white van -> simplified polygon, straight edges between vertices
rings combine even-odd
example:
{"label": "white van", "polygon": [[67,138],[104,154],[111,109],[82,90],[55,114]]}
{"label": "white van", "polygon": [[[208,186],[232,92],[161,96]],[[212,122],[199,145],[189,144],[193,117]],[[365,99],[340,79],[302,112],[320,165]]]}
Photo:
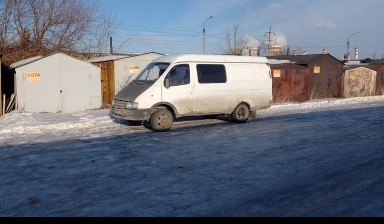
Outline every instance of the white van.
{"label": "white van", "polygon": [[134,80],[115,95],[111,110],[111,114],[116,117],[133,122],[144,122],[154,131],[168,131],[172,126],[174,118],[189,116],[206,116],[227,115],[232,122],[245,122],[250,118],[255,118],[257,110],[270,107],[272,103],[272,79],[269,65],[266,57],[244,56],[210,55],[184,54],[162,56],[154,60],[138,74]]}

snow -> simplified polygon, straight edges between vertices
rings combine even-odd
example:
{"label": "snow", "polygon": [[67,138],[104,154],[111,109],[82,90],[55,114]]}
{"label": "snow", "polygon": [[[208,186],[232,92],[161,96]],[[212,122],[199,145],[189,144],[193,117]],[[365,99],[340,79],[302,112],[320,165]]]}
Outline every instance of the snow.
{"label": "snow", "polygon": [[272,59],[268,59],[268,63],[271,64],[282,64],[291,63],[295,63],[289,60],[284,60]]}
{"label": "snow", "polygon": [[44,57],[43,56],[39,56],[41,55],[25,59],[14,63],[10,65],[10,68],[15,68],[20,67],[27,64],[31,63],[40,59]]}
{"label": "snow", "polygon": [[[115,122],[109,115],[109,109],[100,109],[74,113],[31,113],[16,111],[6,114],[0,118],[0,145],[13,144],[19,144],[27,142],[42,142],[39,136],[46,135],[56,136],[56,138],[65,137],[66,139],[77,138],[81,135],[84,138],[97,138],[107,136],[112,133],[103,131],[103,129],[109,129],[116,133],[116,128],[123,128],[127,129],[127,124],[122,121]],[[367,97],[360,97],[343,99],[337,98],[314,100],[302,103],[295,103],[273,104],[270,108],[258,111],[258,116],[295,112],[306,112],[330,108],[346,108],[357,107],[361,104],[376,102],[384,104],[384,96],[371,96]],[[145,129],[138,127],[132,127],[128,132],[149,131]],[[193,121],[189,123],[195,123],[198,121]],[[18,138],[23,135],[23,138]],[[44,140],[49,142],[49,139]]]}

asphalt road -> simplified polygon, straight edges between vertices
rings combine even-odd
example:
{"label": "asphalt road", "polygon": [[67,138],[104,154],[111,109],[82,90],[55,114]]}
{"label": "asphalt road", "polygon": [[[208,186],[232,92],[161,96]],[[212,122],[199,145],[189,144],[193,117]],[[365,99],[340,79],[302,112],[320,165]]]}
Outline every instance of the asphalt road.
{"label": "asphalt road", "polygon": [[98,138],[56,139],[48,143],[27,143],[19,145],[0,146],[0,216],[37,217],[45,216],[98,217],[104,216],[153,217],[322,217],[384,217],[384,107],[379,105],[362,108],[262,116],[243,124],[231,124],[224,121],[207,121],[193,126],[179,122],[170,132],[156,133],[138,128],[137,132]]}

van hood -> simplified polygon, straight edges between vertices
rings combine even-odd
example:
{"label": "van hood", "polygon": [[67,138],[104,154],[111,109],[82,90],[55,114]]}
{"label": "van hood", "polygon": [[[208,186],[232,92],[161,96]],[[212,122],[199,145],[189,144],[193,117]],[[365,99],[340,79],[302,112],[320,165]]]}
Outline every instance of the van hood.
{"label": "van hood", "polygon": [[136,98],[150,87],[153,83],[154,82],[136,81],[134,80],[122,89],[115,95],[114,99],[124,101],[135,101]]}

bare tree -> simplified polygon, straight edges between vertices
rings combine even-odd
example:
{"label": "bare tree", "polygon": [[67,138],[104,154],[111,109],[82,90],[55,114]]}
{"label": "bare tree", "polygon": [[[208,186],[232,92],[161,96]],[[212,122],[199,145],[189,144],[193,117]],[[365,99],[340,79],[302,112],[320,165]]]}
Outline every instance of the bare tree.
{"label": "bare tree", "polygon": [[113,33],[113,27],[111,19],[105,12],[101,12],[95,1],[88,3],[82,0],[0,0],[1,20],[0,41],[2,48],[0,54],[3,54],[5,61],[11,63],[18,60],[38,54],[45,54],[57,51],[75,52],[76,51],[95,51],[104,50],[108,43],[107,38]]}
{"label": "bare tree", "polygon": [[8,45],[9,45],[7,37],[9,21],[11,4],[10,1],[4,0],[0,0],[0,13],[1,11],[0,18],[0,53],[2,58],[3,54],[3,53]]}
{"label": "bare tree", "polygon": [[114,23],[115,19],[111,12],[107,11],[102,11],[94,2],[94,12],[92,15],[92,21],[90,21],[90,29],[86,33],[85,37],[80,40],[77,45],[78,49],[84,52],[109,52],[109,38],[116,32],[116,28]]}
{"label": "bare tree", "polygon": [[225,46],[222,48],[220,50],[221,53],[229,55],[243,55],[244,50],[246,47],[246,39],[239,35],[239,25],[238,23],[234,23],[231,32],[227,32],[225,35]]}

